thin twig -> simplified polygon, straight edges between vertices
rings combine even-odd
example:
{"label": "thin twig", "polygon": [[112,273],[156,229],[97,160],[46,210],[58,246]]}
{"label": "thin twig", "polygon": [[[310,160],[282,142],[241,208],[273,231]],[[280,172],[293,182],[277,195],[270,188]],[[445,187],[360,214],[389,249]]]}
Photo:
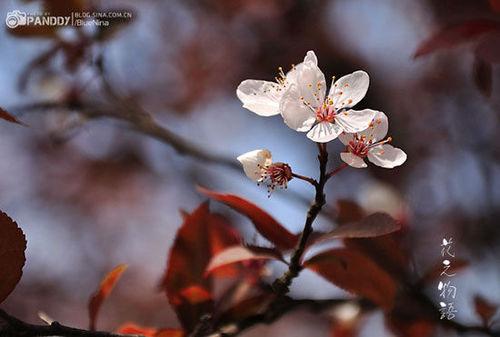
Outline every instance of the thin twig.
{"label": "thin twig", "polygon": [[335,175],[337,174],[344,169],[348,167],[348,164],[344,163],[343,163],[338,166],[338,167],[327,174],[327,179],[329,179]]}
{"label": "thin twig", "polygon": [[305,181],[315,186],[317,185],[317,181],[315,179],[302,175],[292,172],[292,177]]}
{"label": "thin twig", "polygon": [[0,308],[0,336],[19,337],[35,337],[52,336],[75,337],[121,337],[125,336],[130,337],[144,337],[140,335],[126,335],[100,331],[93,331],[69,327],[56,322],[54,322],[49,325],[35,325],[24,322],[10,315]]}

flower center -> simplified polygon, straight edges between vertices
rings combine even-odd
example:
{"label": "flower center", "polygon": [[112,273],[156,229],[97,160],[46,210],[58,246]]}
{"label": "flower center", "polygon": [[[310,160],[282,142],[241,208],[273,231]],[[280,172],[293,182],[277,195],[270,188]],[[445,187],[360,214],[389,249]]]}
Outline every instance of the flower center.
{"label": "flower center", "polygon": [[287,184],[292,178],[292,171],[289,165],[285,163],[278,162],[272,164],[261,167],[261,177],[258,182],[263,183],[267,185],[269,194],[274,191],[276,187],[287,188]]}
{"label": "flower center", "polygon": [[393,138],[389,137],[384,140],[374,143],[372,138],[367,139],[365,135],[360,136],[356,133],[353,140],[351,140],[347,146],[347,151],[362,158],[366,157],[370,149],[376,146],[391,142]]}
{"label": "flower center", "polygon": [[355,138],[355,139],[350,141],[347,147],[348,152],[349,152],[362,158],[367,156],[369,148],[369,144],[365,143],[365,139],[364,138],[360,139]]}
{"label": "flower center", "polygon": [[325,103],[316,109],[316,118],[318,122],[324,122],[324,121],[332,123],[335,119],[337,113],[333,105]]}

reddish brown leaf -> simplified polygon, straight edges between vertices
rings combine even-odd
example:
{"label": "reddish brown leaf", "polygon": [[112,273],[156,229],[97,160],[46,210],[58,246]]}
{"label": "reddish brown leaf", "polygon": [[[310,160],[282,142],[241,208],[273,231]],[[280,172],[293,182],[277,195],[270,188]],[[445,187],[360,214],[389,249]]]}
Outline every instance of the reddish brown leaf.
{"label": "reddish brown leaf", "polygon": [[10,122],[15,123],[22,125],[26,125],[20,121],[15,117],[2,108],[0,106],[0,119],[3,119]]}
{"label": "reddish brown leaf", "polygon": [[476,295],[474,298],[475,311],[482,320],[484,325],[487,327],[492,317],[494,316],[498,309],[498,306],[495,305],[488,301],[480,295]]}
{"label": "reddish brown leaf", "polygon": [[495,12],[500,12],[500,0],[489,0],[490,6]]}
{"label": "reddish brown leaf", "polygon": [[337,286],[347,291],[366,298],[383,308],[389,310],[394,306],[394,302],[397,290],[397,284],[393,278],[389,274],[368,258],[356,251],[348,248],[337,248],[319,254],[304,263],[304,266],[314,271]]}
{"label": "reddish brown leaf", "polygon": [[401,228],[400,224],[389,215],[385,213],[374,213],[355,223],[340,226],[329,232],[322,235],[315,241],[319,242],[331,239],[363,238],[375,237],[385,235],[396,231]]}
{"label": "reddish brown leaf", "polygon": [[249,218],[253,223],[260,234],[281,249],[290,249],[294,248],[299,237],[291,233],[270,215],[256,205],[236,195],[219,193],[198,186],[198,190],[202,193],[211,198],[227,205],[233,209]]}
{"label": "reddish brown leaf", "polygon": [[121,264],[116,267],[105,276],[101,282],[96,292],[91,296],[88,304],[89,318],[89,324],[90,330],[95,330],[98,314],[103,303],[110,294],[113,289],[127,268],[127,265]]}
{"label": "reddish brown leaf", "polygon": [[154,337],[156,334],[158,330],[157,328],[145,327],[137,325],[134,323],[125,323],[116,330],[116,333],[123,334],[139,334],[146,337]]}
{"label": "reddish brown leaf", "polygon": [[22,276],[22,271],[25,261],[26,240],[23,232],[13,220],[6,214],[0,211],[0,303],[2,303],[10,294],[14,289]]}
{"label": "reddish brown leaf", "polygon": [[481,36],[486,33],[491,32],[496,30],[500,30],[500,23],[495,21],[487,20],[472,20],[450,26],[443,29],[430,37],[419,45],[414,55],[415,58],[434,52],[441,49],[450,48],[457,46],[463,43],[468,42]]}
{"label": "reddish brown leaf", "polygon": [[233,246],[221,251],[218,255],[213,256],[206,270],[207,275],[211,273],[215,270],[235,263],[252,260],[278,260],[283,261],[283,258],[280,252],[272,248],[256,247]]}
{"label": "reddish brown leaf", "polygon": [[[174,308],[181,323],[187,332],[191,330],[196,324],[201,316],[213,310],[212,291],[212,279],[204,277],[205,271],[212,257],[228,247],[241,244],[241,239],[236,231],[228,223],[226,219],[219,215],[210,213],[208,203],[202,203],[193,213],[184,215],[184,222],[178,231],[169,255],[167,270],[161,285],[162,289],[166,291],[169,301]],[[224,272],[229,272],[227,268],[222,268]]]}
{"label": "reddish brown leaf", "polygon": [[474,61],[473,68],[473,76],[474,82],[479,90],[484,96],[489,97],[491,96],[492,88],[492,67],[490,63],[485,61],[479,57],[476,56]]}
{"label": "reddish brown leaf", "polygon": [[401,243],[402,232],[401,230],[390,234],[372,238],[344,239],[344,244],[348,247],[355,249],[372,260],[390,274],[401,279],[406,276],[409,263],[409,258]]}
{"label": "reddish brown leaf", "polygon": [[351,200],[339,199],[337,202],[337,223],[340,225],[360,221],[365,215],[364,211],[361,206],[357,203]]}
{"label": "reddish brown leaf", "polygon": [[184,331],[180,329],[162,328],[162,329],[147,327],[140,326],[134,323],[126,323],[117,329],[116,333],[123,334],[141,335],[145,337],[181,337],[185,336]]}

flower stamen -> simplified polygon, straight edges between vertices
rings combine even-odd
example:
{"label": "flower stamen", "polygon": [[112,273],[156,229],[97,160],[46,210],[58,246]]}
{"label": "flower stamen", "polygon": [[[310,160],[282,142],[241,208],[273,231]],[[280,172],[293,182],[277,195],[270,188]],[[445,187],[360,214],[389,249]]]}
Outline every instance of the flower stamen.
{"label": "flower stamen", "polygon": [[319,107],[317,108],[315,112],[316,114],[316,118],[318,122],[324,122],[324,121],[332,123],[334,122],[337,114],[335,109],[333,105],[331,105],[329,101],[324,103]]}
{"label": "flower stamen", "polygon": [[288,164],[279,162],[268,165],[263,166],[258,164],[260,171],[260,177],[258,180],[258,186],[262,183],[266,185],[268,188],[269,197],[277,187],[285,189],[287,188],[287,184],[293,177],[291,168]]}

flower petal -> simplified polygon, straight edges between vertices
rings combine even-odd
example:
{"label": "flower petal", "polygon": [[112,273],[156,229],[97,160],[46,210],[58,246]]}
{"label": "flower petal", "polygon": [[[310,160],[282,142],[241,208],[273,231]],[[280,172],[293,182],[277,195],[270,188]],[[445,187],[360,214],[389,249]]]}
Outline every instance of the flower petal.
{"label": "flower petal", "polygon": [[342,130],[338,125],[334,124],[325,121],[317,124],[307,133],[307,137],[312,140],[316,142],[323,143],[328,142],[338,137]]}
{"label": "flower petal", "polygon": [[332,85],[328,96],[332,101],[336,109],[347,108],[352,107],[364,98],[368,89],[369,83],[369,75],[363,71],[356,71],[348,75],[344,76],[339,79]]}
{"label": "flower petal", "polygon": [[243,107],[261,116],[271,116],[279,114],[279,102],[285,90],[282,86],[276,83],[262,80],[246,80],[241,82],[236,91],[238,97],[243,104]]}
{"label": "flower petal", "polygon": [[301,100],[301,95],[296,85],[292,84],[285,93],[282,98],[280,105],[280,111],[286,125],[295,130],[301,132],[308,132],[316,120],[315,112]]}
{"label": "flower petal", "polygon": [[326,85],[325,76],[319,68],[315,63],[311,61],[303,62],[301,66],[297,68],[297,75],[296,84],[301,96],[304,100],[308,104],[315,108],[323,104],[325,97],[326,89]]}
{"label": "flower petal", "polygon": [[342,152],[340,155],[341,159],[350,166],[352,167],[359,168],[365,168],[368,166],[367,165],[363,159],[363,158],[348,152]]}
{"label": "flower petal", "polygon": [[342,132],[338,137],[341,142],[345,145],[348,145],[350,141],[354,140],[355,133],[350,133]]}
{"label": "flower petal", "polygon": [[316,65],[318,64],[318,60],[316,55],[315,55],[314,51],[310,50],[309,50],[304,58],[304,62],[311,62],[315,64]]}
{"label": "flower petal", "polygon": [[317,66],[318,62],[317,58],[314,52],[314,51],[311,50],[307,52],[303,62],[300,63],[293,67],[286,75],[286,80],[287,84],[297,83],[297,78],[298,70],[302,69],[304,65],[304,63],[309,63]]}
{"label": "flower petal", "polygon": [[383,112],[377,111],[376,112],[375,116],[367,129],[358,133],[358,135],[367,137],[366,139],[370,140],[374,143],[382,140],[386,137],[388,129],[388,118]]}
{"label": "flower petal", "polygon": [[272,156],[270,151],[266,149],[259,149],[257,150],[251,151],[243,154],[237,157],[237,160],[242,164],[245,174],[251,179],[255,181],[259,180],[261,177],[262,168],[271,164],[272,162]]}
{"label": "flower petal", "polygon": [[400,149],[388,144],[384,144],[371,148],[368,153],[368,159],[373,163],[378,166],[386,168],[393,168],[401,165],[406,161],[407,157],[406,153]]}
{"label": "flower petal", "polygon": [[354,133],[362,131],[367,129],[372,121],[377,112],[377,111],[369,109],[365,109],[363,110],[350,110],[342,112],[337,115],[335,120],[342,128],[345,132],[350,133]]}

